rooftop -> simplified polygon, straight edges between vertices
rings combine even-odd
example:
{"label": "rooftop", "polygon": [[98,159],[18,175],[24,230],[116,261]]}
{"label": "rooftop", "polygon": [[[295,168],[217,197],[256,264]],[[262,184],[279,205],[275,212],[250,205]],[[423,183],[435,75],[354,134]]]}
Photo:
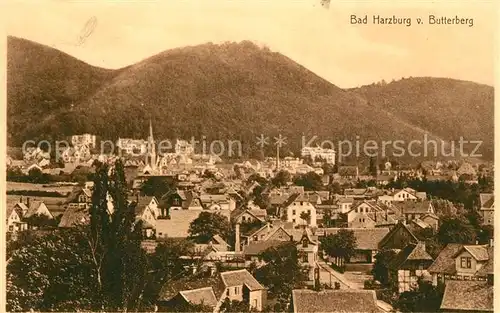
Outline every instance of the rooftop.
{"label": "rooftop", "polygon": [[310,290],[292,290],[293,312],[298,313],[327,312],[381,312],[377,305],[375,291],[371,290],[364,290],[344,289],[342,290],[329,290],[318,292]]}

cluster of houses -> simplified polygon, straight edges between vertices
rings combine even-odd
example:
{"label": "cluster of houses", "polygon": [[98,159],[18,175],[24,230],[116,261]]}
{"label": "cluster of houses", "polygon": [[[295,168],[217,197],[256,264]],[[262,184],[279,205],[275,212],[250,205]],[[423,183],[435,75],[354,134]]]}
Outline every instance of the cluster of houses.
{"label": "cluster of houses", "polygon": [[[335,151],[317,147],[302,149],[302,156],[313,159],[311,166],[298,158],[269,159],[263,162],[247,162],[234,164],[224,169],[213,156],[195,155],[193,146],[182,140],[177,141],[174,153],[157,156],[151,124],[148,141],[123,138],[118,140],[117,146],[128,154],[145,154],[145,158],[125,157],[125,169],[135,171],[128,201],[135,208],[136,222],[143,230],[144,248],[151,252],[163,238],[187,238],[190,224],[204,212],[216,213],[226,218],[234,227],[234,238],[223,238],[217,235],[206,242],[197,243],[186,259],[197,258],[207,271],[196,271],[188,278],[166,283],[161,290],[158,301],[158,307],[175,307],[191,303],[208,305],[217,313],[226,300],[245,301],[252,308],[260,312],[268,305],[267,290],[249,272],[250,267],[264,265],[258,255],[270,248],[293,243],[299,252],[301,265],[309,269],[309,284],[316,287],[320,282],[319,273],[325,261],[339,265],[347,261],[351,264],[372,265],[379,251],[394,250],[395,256],[388,265],[388,276],[392,286],[399,293],[411,290],[422,277],[434,284],[445,283],[445,291],[441,307],[442,311],[492,311],[493,283],[493,243],[486,245],[448,244],[435,259],[428,252],[424,243],[417,235],[423,229],[439,230],[440,219],[426,194],[410,188],[392,190],[375,187],[344,189],[341,194],[333,194],[327,191],[306,191],[303,187],[290,184],[279,187],[262,186],[261,198],[268,202],[263,210],[250,195],[260,183],[244,180],[253,173],[270,178],[280,169],[295,174],[315,173],[324,177],[323,168],[313,163],[317,159],[335,165]],[[49,220],[56,220],[58,227],[66,228],[89,223],[94,183],[88,182],[82,186],[75,188],[61,204],[60,217],[42,201],[30,198],[22,198],[7,210],[7,231],[13,233],[36,228],[34,216],[42,216]],[[319,292],[307,289],[292,291],[290,308],[295,312],[325,312],[334,309],[340,312],[381,312],[380,302],[374,291],[343,287],[336,290],[326,290]],[[399,175],[438,177],[452,173],[453,179],[466,175],[469,182],[477,178],[478,170],[466,163],[460,165],[436,163],[422,165],[419,169],[393,169],[388,161],[380,171],[376,181],[382,186]],[[356,251],[349,260],[321,256],[320,238],[335,234],[345,229],[352,231],[357,243]],[[141,195],[139,190],[143,182],[152,177],[173,178],[176,182],[176,188],[159,197]],[[338,172],[323,179],[323,185],[330,184],[330,179],[352,181],[363,180],[358,166],[338,166]],[[494,194],[480,194],[480,211],[485,225],[494,225]],[[71,137],[74,151],[89,151],[97,145],[95,136],[87,134]],[[107,207],[110,214],[114,211],[112,198],[108,194]],[[117,158],[100,156],[100,162],[112,162]],[[33,152],[35,160],[44,159]]]}

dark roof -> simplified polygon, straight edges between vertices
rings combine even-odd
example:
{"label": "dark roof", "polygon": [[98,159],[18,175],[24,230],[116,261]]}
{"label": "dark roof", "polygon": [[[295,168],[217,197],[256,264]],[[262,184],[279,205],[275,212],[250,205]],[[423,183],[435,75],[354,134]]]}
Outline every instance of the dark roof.
{"label": "dark roof", "polygon": [[170,281],[164,283],[159,294],[158,299],[160,301],[167,301],[171,299],[176,296],[179,292],[183,291],[199,289],[203,288],[212,287],[214,291],[216,298],[220,298],[224,291],[225,287],[223,282],[219,275],[212,277],[206,277],[192,276],[179,279],[180,280]]}
{"label": "dark roof", "polygon": [[377,301],[375,291],[371,290],[356,290],[352,289],[332,290],[327,290],[319,292],[304,289],[300,290],[292,290],[293,308],[294,313],[330,312],[365,312],[370,313],[381,312],[377,305]]}
{"label": "dark roof", "polygon": [[334,234],[341,230],[349,230],[353,231],[357,242],[357,249],[362,250],[377,250],[379,242],[389,233],[389,228],[379,228],[325,228],[316,230],[316,235],[320,236]]}
{"label": "dark roof", "polygon": [[201,304],[213,307],[217,305],[218,301],[216,297],[212,287],[205,287],[198,289],[192,290],[188,290],[179,292],[181,296],[189,302],[195,304]]}
{"label": "dark roof", "polygon": [[440,273],[452,275],[456,273],[456,267],[454,255],[462,249],[463,245],[461,244],[452,243],[445,246],[443,250],[439,254],[428,270],[431,273]]}
{"label": "dark roof", "polygon": [[494,272],[494,251],[493,247],[488,247],[487,249],[489,258],[486,264],[481,267],[476,274],[480,276],[485,276],[489,274],[493,274]]}
{"label": "dark roof", "polygon": [[405,265],[406,261],[433,261],[432,257],[426,252],[424,243],[419,242],[418,244],[411,244],[406,247],[399,252],[387,266],[391,269],[396,269],[394,270],[401,269]]}
{"label": "dark roof", "polygon": [[494,205],[494,194],[490,193],[481,193],[480,196],[480,201],[481,209],[493,209]]}
{"label": "dark roof", "polygon": [[426,200],[424,201],[405,201],[393,204],[398,207],[404,215],[405,214],[424,214],[429,212],[428,210],[431,203],[431,202]]}
{"label": "dark roof", "polygon": [[219,273],[226,287],[230,287],[242,285],[246,285],[250,291],[266,289],[245,269],[240,269],[242,270],[237,270],[226,272]]}
{"label": "dark roof", "polygon": [[74,206],[69,206],[66,210],[62,215],[60,220],[59,227],[72,227],[88,223],[90,220],[90,214],[88,209],[86,208],[82,208]]}
{"label": "dark roof", "polygon": [[390,230],[385,237],[380,240],[379,247],[381,248],[385,246],[385,245],[391,238],[393,236],[401,229],[402,229],[407,232],[414,243],[418,243],[418,239],[413,233],[406,225],[401,222],[400,221],[397,225]]}
{"label": "dark roof", "polygon": [[440,309],[459,311],[457,310],[468,311],[493,311],[493,306],[494,294],[493,285],[489,285],[487,282],[481,281],[447,281]]}
{"label": "dark roof", "polygon": [[248,245],[244,247],[243,252],[244,255],[256,256],[268,249],[272,247],[277,247],[287,243],[287,241],[271,240],[265,240],[267,241],[262,241],[252,242]]}

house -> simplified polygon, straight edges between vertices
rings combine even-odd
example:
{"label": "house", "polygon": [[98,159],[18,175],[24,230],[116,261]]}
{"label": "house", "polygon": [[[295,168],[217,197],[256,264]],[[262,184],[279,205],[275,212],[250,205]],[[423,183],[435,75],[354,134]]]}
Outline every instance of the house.
{"label": "house", "polygon": [[148,207],[153,214],[155,219],[159,217],[161,214],[158,200],[153,196],[136,196],[136,202],[138,207]]}
{"label": "house", "polygon": [[[308,198],[303,195],[295,194],[286,201],[288,202],[284,204],[284,208],[286,213],[286,220],[293,223],[295,225],[307,225],[314,228],[317,224],[316,214],[316,210],[314,206],[308,200]],[[302,217],[308,217],[305,219]]]}
{"label": "house", "polygon": [[433,284],[436,285],[440,282],[445,283],[452,280],[477,280],[484,281],[491,274],[493,265],[493,247],[489,245],[474,245],[452,244],[448,244],[439,254],[428,270],[432,275]]}
{"label": "house", "polygon": [[319,242],[316,237],[315,239],[311,232],[308,228],[305,228],[303,234],[301,238],[297,244],[297,249],[301,257],[300,264],[305,265],[309,267],[309,278],[312,282],[314,279],[314,270],[317,266],[318,256]]}
{"label": "house", "polygon": [[416,244],[410,244],[400,251],[397,254],[388,265],[389,273],[389,278],[394,287],[396,287],[399,293],[412,290],[412,288],[416,287],[418,283],[418,278],[420,277],[424,279],[431,280],[431,276],[427,270],[433,262],[432,258],[426,251],[424,242],[419,242]]}
{"label": "house", "polygon": [[214,235],[208,243],[196,244],[195,243],[194,250],[195,253],[206,252],[207,248],[208,248],[215,251],[216,252],[226,252],[229,250],[230,246],[220,235]]}
{"label": "house", "polygon": [[371,228],[375,227],[376,223],[374,220],[367,216],[371,213],[373,218],[378,217],[373,213],[384,213],[389,215],[389,210],[392,215],[393,213],[386,205],[380,204],[375,201],[371,200],[364,200],[359,202],[355,202],[347,213],[347,221],[350,228],[364,228],[366,227]]}
{"label": "house", "polygon": [[89,224],[90,220],[90,212],[88,207],[68,206],[62,215],[58,227],[65,228],[75,227],[76,226]]}
{"label": "house", "polygon": [[490,282],[480,281],[449,281],[446,285],[441,304],[440,311],[445,312],[465,312],[469,313],[476,312],[494,312],[493,304],[494,300],[494,286]]}
{"label": "house", "polygon": [[150,238],[154,235],[156,227],[156,219],[155,214],[151,207],[143,205],[136,203],[135,205],[135,209],[136,223],[140,221],[143,229],[143,233],[146,238]]}
{"label": "house", "polygon": [[202,194],[199,196],[203,209],[208,210],[226,210],[233,211],[236,207],[236,202],[233,198],[226,194]]}
{"label": "house", "polygon": [[8,207],[7,210],[6,215],[7,219],[6,224],[7,222],[7,232],[14,232],[23,231],[27,229],[28,227],[27,223],[23,222],[22,219],[23,212],[22,211],[18,206]]}
{"label": "house", "polygon": [[400,222],[387,233],[385,237],[381,239],[378,245],[379,250],[403,249],[409,245],[418,243],[418,239],[404,222]]}
{"label": "house", "polygon": [[440,219],[436,214],[432,213],[428,213],[423,216],[419,218],[422,221],[428,225],[432,228],[437,232],[439,230],[440,220]]}
{"label": "house", "polygon": [[193,191],[177,190],[178,191],[163,196],[162,198],[165,202],[166,207],[161,210],[161,216],[168,216],[168,211],[173,210],[202,210],[203,208],[200,200],[197,194]]}
{"label": "house", "polygon": [[435,211],[431,201],[427,200],[423,201],[411,201],[397,202],[393,205],[401,212],[405,219],[405,220],[409,222],[413,219],[422,217],[425,215],[430,213],[435,214]]}
{"label": "house", "polygon": [[43,201],[30,201],[29,204],[27,212],[23,215],[23,219],[25,219],[29,218],[33,216],[45,216],[50,219],[53,219],[53,216]]}
{"label": "house", "polygon": [[214,312],[218,312],[223,302],[227,299],[231,301],[242,301],[248,303],[249,307],[257,311],[262,311],[267,302],[267,291],[246,269],[232,271],[222,272],[215,276],[210,277],[196,276],[184,278],[176,281],[165,283],[160,292],[158,299],[158,306],[162,309],[176,306],[183,303],[189,303],[202,304],[210,306],[214,309]]}
{"label": "house", "polygon": [[344,213],[342,214],[348,213],[351,209],[351,208],[354,203],[354,198],[350,197],[342,197],[337,200],[337,204],[340,210],[340,213]]}
{"label": "house", "polygon": [[492,193],[482,193],[479,195],[480,199],[480,205],[479,212],[483,219],[483,224],[486,225],[494,225],[494,194]]}
{"label": "house", "polygon": [[292,303],[291,305],[294,313],[307,313],[318,312],[316,313],[327,312],[341,313],[354,312],[377,313],[381,312],[377,304],[377,298],[374,290],[343,289],[335,290],[325,290],[319,292],[307,289],[296,290],[298,289],[292,291]]}
{"label": "house", "polygon": [[84,208],[90,208],[90,207],[92,203],[92,192],[90,188],[77,188],[76,190],[72,191],[64,203],[65,205],[70,206],[74,206]]}
{"label": "house", "polygon": [[318,228],[315,233],[319,238],[325,236],[332,235],[337,233],[341,230],[348,230],[353,231],[357,243],[357,247],[354,255],[349,262],[352,263],[373,263],[374,257],[379,251],[379,244],[382,239],[390,232],[389,228]]}
{"label": "house", "polygon": [[256,221],[265,222],[267,215],[267,211],[259,208],[260,209],[256,209],[236,210],[232,212],[231,213],[232,219],[234,223],[251,223]]}

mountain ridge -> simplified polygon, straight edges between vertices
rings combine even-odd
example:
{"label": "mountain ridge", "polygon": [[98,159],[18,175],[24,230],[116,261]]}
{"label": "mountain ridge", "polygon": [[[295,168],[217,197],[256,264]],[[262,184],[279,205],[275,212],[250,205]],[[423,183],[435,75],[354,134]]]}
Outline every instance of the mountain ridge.
{"label": "mountain ridge", "polygon": [[[492,152],[493,122],[486,119],[493,116],[493,87],[462,81],[437,78],[408,78],[381,86],[371,85],[347,89],[341,89],[285,56],[247,41],[217,45],[209,43],[201,45],[167,50],[122,69],[109,70],[93,67],[66,54],[65,58],[58,55],[52,65],[44,67],[48,77],[65,92],[41,83],[34,65],[19,56],[25,54],[42,54],[46,60],[55,51],[33,50],[18,43],[21,39],[8,37],[8,122],[9,144],[18,145],[26,139],[43,138],[55,139],[75,133],[88,132],[99,134],[105,139],[115,139],[119,137],[146,137],[147,121],[152,118],[158,138],[196,137],[210,140],[233,138],[248,143],[249,154],[257,151],[252,145],[259,134],[272,137],[281,134],[293,140],[295,144],[288,147],[291,153],[301,149],[297,139],[302,134],[335,140],[355,139],[358,134],[364,141],[372,139],[394,139],[396,134],[404,140],[421,137],[421,129],[435,137],[453,141],[461,132],[480,136],[488,145],[485,151]],[[456,122],[442,118],[443,112],[453,110],[455,101],[461,105],[451,116],[462,125],[461,115],[467,116],[472,125],[464,124],[457,130]],[[419,102],[411,111],[415,118],[399,111],[407,111],[412,98]],[[31,98],[20,97],[24,89],[36,89]],[[70,79],[60,77],[51,71],[69,73]],[[55,103],[47,113],[47,97]],[[469,107],[474,102],[482,112],[476,112]],[[75,85],[75,89],[65,88],[68,80]],[[485,120],[484,129],[476,130],[481,120]],[[426,103],[427,96],[439,102]],[[78,68],[76,74],[64,67]],[[463,101],[453,95],[449,90],[460,95]],[[23,73],[15,72],[18,68],[24,68]],[[54,91],[58,97],[49,97]],[[448,86],[443,81],[452,81]]]}

